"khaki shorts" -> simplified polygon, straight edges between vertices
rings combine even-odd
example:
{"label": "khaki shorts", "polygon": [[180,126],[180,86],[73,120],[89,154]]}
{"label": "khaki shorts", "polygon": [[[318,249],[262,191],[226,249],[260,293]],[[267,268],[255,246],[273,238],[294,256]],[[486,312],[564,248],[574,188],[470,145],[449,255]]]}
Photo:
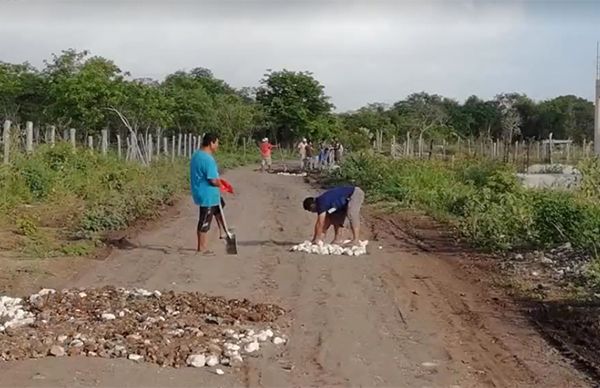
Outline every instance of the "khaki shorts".
{"label": "khaki shorts", "polygon": [[272,164],[272,159],[269,155],[269,157],[263,157],[261,162],[261,166],[266,166],[270,167]]}
{"label": "khaki shorts", "polygon": [[354,192],[350,198],[347,206],[345,209],[338,211],[329,215],[331,224],[337,226],[344,227],[346,219],[349,221],[350,227],[355,226],[360,226],[360,210],[364,201],[365,194],[363,190],[356,186]]}

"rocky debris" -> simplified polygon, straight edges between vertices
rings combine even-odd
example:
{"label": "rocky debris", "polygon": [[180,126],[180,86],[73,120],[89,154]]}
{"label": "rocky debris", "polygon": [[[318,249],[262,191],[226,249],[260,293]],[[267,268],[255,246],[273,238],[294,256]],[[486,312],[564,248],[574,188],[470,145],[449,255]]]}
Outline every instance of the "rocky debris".
{"label": "rocky debris", "polygon": [[217,375],[223,375],[226,373],[221,369],[217,368],[215,371]]}
{"label": "rocky debris", "polygon": [[568,242],[560,246],[544,251],[536,251],[521,253],[514,253],[501,263],[502,268],[511,272],[520,273],[528,272],[530,277],[547,277],[559,283],[565,283],[584,284],[587,282],[589,266],[593,260],[592,256],[574,249]]}
{"label": "rocky debris", "polygon": [[259,343],[267,341],[277,335],[269,325],[284,314],[284,310],[272,304],[254,304],[247,300],[228,299],[196,293],[152,292],[140,289],[130,290],[110,287],[95,289],[78,289],[39,293],[35,297],[26,299],[0,297],[0,310],[4,326],[9,317],[31,318],[31,324],[11,327],[10,333],[0,333],[0,360],[18,360],[48,356],[81,355],[104,358],[127,358],[133,361],[143,361],[165,366],[179,367],[191,364],[196,367],[201,364],[211,366],[239,366],[243,361],[242,354],[255,353],[260,349]]}
{"label": "rocky debris", "polygon": [[305,241],[301,244],[295,245],[291,248],[291,251],[308,253],[322,255],[337,255],[360,256],[367,253],[367,246],[369,242],[368,240],[364,240],[357,246],[346,246],[334,244],[327,244],[321,241],[316,244],[313,244],[309,241]]}

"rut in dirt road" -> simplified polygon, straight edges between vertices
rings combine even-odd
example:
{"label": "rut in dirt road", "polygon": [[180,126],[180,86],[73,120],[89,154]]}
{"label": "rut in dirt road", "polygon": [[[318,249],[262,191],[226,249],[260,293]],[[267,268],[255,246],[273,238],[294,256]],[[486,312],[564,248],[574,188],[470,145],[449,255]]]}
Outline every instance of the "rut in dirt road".
{"label": "rut in dirt road", "polygon": [[178,214],[163,221],[158,228],[141,234],[130,249],[116,251],[104,261],[98,262],[64,285],[70,287],[95,287],[110,285],[118,287],[200,292],[230,298],[245,298],[258,303],[272,303],[283,307],[288,313],[275,324],[290,340],[285,348],[268,347],[260,356],[248,359],[240,369],[228,368],[224,376],[218,376],[206,369],[183,368],[175,369],[117,359],[98,359],[78,357],[22,361],[6,364],[0,374],[0,385],[5,386],[246,386],[282,387],[290,386],[499,387],[578,387],[587,385],[586,381],[537,335],[519,314],[509,307],[502,309],[490,301],[489,293],[464,275],[454,261],[454,254],[436,255],[406,243],[404,235],[382,221],[372,225],[380,241],[371,243],[369,255],[357,257],[312,255],[289,251],[290,247],[309,237],[314,219],[300,206],[304,197],[315,192],[300,177],[258,173],[246,168],[229,172],[226,177],[236,188],[237,196],[227,202],[227,215],[238,236],[239,256],[225,255],[224,249],[213,239],[218,256],[209,258],[196,256],[193,252],[197,210],[188,200],[180,204]]}

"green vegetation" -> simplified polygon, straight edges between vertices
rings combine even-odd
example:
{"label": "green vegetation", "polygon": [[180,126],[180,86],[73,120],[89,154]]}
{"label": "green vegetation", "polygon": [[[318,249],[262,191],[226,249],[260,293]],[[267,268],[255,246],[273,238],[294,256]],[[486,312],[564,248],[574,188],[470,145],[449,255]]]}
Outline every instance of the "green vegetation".
{"label": "green vegetation", "polygon": [[[19,154],[11,165],[0,167],[0,218],[4,224],[2,229],[7,229],[20,239],[19,245],[28,255],[45,256],[87,254],[101,233],[126,228],[136,220],[154,218],[163,205],[169,204],[188,187],[188,160],[169,161],[159,160],[147,168],[135,163],[124,162],[111,155],[105,157],[82,150],[74,152],[70,145],[59,143],[56,147],[42,146],[31,156]],[[216,156],[221,168],[228,168],[255,161],[257,156],[253,153],[245,156],[243,152],[225,149]]]}
{"label": "green vegetation", "polygon": [[600,207],[598,203],[600,182],[600,161],[588,160],[580,166],[584,176],[581,190],[574,193],[559,191],[523,189],[518,183],[511,165],[473,160],[461,160],[453,164],[436,161],[412,160],[392,160],[386,157],[361,154],[351,156],[346,162],[343,169],[338,170],[330,177],[335,183],[352,182],[368,190],[370,201],[393,201],[405,206],[423,210],[436,217],[451,222],[473,245],[492,250],[503,250],[550,246],[570,242],[574,248],[596,255],[600,241]]}

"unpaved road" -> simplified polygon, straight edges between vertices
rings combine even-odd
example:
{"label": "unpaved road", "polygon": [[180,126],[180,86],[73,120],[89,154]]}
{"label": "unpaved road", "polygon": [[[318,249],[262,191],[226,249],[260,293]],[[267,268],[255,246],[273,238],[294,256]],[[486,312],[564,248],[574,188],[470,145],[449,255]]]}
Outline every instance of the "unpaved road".
{"label": "unpaved road", "polygon": [[370,255],[361,257],[322,257],[288,252],[289,246],[309,236],[314,219],[300,208],[303,196],[314,192],[301,178],[261,174],[246,168],[229,172],[227,176],[237,189],[237,197],[228,200],[227,213],[237,232],[240,249],[240,256],[225,256],[223,247],[217,246],[217,256],[212,258],[198,257],[192,252],[198,210],[188,201],[182,203],[175,214],[163,220],[159,226],[138,236],[135,249],[116,250],[105,260],[96,262],[64,286],[93,286],[110,285],[154,289],[195,290],[211,294],[276,303],[290,311],[282,327],[291,339],[286,347],[266,351],[258,357],[249,359],[242,371],[218,376],[205,369],[172,369],[120,359],[52,358],[3,364],[0,373],[0,386],[108,386],[115,387],[241,386],[281,387],[286,386],[485,387],[580,387],[590,384],[554,350],[546,344],[512,307],[493,302],[487,289],[461,271],[455,253],[432,253],[416,249],[380,224],[379,241],[370,243]]}

